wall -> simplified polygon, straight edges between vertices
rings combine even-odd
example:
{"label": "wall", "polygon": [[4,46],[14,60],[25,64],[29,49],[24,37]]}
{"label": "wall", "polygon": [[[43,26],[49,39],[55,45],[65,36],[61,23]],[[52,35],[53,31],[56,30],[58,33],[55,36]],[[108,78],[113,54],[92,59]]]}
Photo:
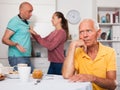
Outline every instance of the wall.
{"label": "wall", "polygon": [[120,0],[96,0],[96,2],[97,6],[110,7],[120,7]]}
{"label": "wall", "polygon": [[[57,0],[57,10],[63,12],[66,18],[66,16],[69,10],[73,10],[71,9],[78,10],[79,11],[81,19],[86,18],[92,18],[96,19],[96,0]],[[78,39],[78,29],[79,23],[74,25],[69,23],[69,29],[71,36],[72,34],[72,39],[75,40],[73,39]]]}

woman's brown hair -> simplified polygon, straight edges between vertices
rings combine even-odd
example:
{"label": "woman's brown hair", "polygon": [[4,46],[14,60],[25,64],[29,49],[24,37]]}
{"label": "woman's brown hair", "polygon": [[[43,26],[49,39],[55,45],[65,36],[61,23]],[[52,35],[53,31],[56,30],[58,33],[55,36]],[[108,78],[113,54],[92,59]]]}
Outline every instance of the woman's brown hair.
{"label": "woman's brown hair", "polygon": [[59,12],[55,12],[55,15],[59,18],[61,18],[61,25],[64,30],[65,30],[66,34],[66,41],[68,39],[69,31],[68,26],[68,22],[64,16],[63,13]]}

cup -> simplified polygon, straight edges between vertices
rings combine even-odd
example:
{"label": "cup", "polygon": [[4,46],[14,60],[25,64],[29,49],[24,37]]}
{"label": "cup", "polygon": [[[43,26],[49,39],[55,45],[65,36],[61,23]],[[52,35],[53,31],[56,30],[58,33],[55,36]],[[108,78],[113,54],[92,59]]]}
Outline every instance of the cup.
{"label": "cup", "polygon": [[23,82],[28,82],[30,78],[31,67],[27,67],[23,66],[25,67],[18,67],[18,71],[20,80]]}
{"label": "cup", "polygon": [[3,74],[9,74],[12,70],[13,72],[13,67],[0,67],[0,72]]}
{"label": "cup", "polygon": [[28,65],[24,63],[20,63],[18,64],[14,66],[13,65],[13,70],[18,71],[18,67],[27,67]]}
{"label": "cup", "polygon": [[17,67],[27,67],[28,65],[23,63],[19,63],[18,65],[17,63]]}
{"label": "cup", "polygon": [[0,67],[0,74],[2,74],[2,67]]}

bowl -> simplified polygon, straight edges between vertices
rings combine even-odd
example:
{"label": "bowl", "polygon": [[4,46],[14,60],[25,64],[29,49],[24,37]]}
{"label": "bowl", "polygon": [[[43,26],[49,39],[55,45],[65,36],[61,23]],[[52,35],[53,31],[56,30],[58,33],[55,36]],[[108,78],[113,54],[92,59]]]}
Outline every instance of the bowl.
{"label": "bowl", "polygon": [[6,77],[12,79],[18,79],[19,78],[19,74],[6,74]]}

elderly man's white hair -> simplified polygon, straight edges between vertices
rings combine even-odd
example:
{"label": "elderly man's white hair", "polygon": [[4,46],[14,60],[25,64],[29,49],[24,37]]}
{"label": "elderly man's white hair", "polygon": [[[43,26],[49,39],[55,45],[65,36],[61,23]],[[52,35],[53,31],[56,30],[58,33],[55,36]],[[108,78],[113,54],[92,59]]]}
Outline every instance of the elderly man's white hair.
{"label": "elderly man's white hair", "polygon": [[94,25],[94,28],[98,30],[100,29],[99,25],[96,21],[96,20],[89,18],[87,18],[80,21],[81,24],[83,21],[92,21]]}

